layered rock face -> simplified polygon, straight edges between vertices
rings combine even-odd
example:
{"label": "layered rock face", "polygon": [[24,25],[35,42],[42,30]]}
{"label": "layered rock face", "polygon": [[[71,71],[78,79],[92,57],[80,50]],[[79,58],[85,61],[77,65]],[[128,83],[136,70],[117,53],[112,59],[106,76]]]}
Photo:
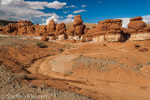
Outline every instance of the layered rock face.
{"label": "layered rock face", "polygon": [[100,21],[99,21],[97,26],[92,28],[90,31],[89,29],[85,35],[85,36],[88,40],[89,37],[92,37],[92,41],[95,42],[105,42],[103,41],[112,42],[117,42],[122,41],[124,40],[122,34],[123,34],[121,29],[122,27],[122,20],[118,19],[113,20],[111,19],[106,19],[108,20]]}
{"label": "layered rock face", "polygon": [[64,23],[63,22],[59,24],[58,24],[56,28],[56,32],[55,35],[58,36],[58,40],[65,40],[66,38],[66,27]]}
{"label": "layered rock face", "polygon": [[66,27],[64,23],[60,23],[58,24],[54,22],[54,20],[49,21],[49,24],[47,25],[42,25],[36,24],[35,26],[32,22],[28,21],[18,21],[18,23],[14,24],[10,24],[5,27],[0,27],[0,32],[1,34],[18,35],[40,36],[45,36],[51,39],[52,40],[57,40],[55,39],[62,40],[66,40],[64,39],[73,40],[80,40],[83,42],[87,42],[85,41],[91,42],[89,41],[98,42],[121,42],[129,40],[132,41],[146,40],[150,40],[150,27],[148,27],[146,23],[143,21],[142,17],[139,17],[131,18],[127,28],[123,28],[122,25],[122,20],[120,19],[107,19],[103,21],[99,21],[97,25],[94,25],[92,29],[88,29],[84,24],[83,26],[83,20],[82,20],[80,15],[76,15],[78,16],[75,16],[73,26],[66,30]]}
{"label": "layered rock face", "polygon": [[82,20],[80,15],[76,15],[78,16],[75,16],[73,26],[69,29],[66,31],[67,36],[68,34],[68,39],[73,40],[71,39],[77,40],[81,39],[81,35],[85,34],[84,33],[85,26],[83,24],[83,20]]}
{"label": "layered rock face", "polygon": [[131,18],[129,23],[128,26],[128,33],[132,34],[131,35],[129,39],[130,41],[143,40],[150,40],[150,27],[147,27],[147,24],[143,21],[141,20],[143,20],[142,17],[134,17],[136,18]]}
{"label": "layered rock face", "polygon": [[52,35],[55,33],[56,28],[56,24],[55,24],[54,20],[51,20],[47,26],[47,33],[48,33]]}

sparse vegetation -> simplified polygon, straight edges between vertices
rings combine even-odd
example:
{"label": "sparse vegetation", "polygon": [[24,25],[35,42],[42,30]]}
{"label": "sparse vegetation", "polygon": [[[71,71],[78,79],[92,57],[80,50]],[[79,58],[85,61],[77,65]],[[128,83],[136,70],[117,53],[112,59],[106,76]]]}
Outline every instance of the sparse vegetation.
{"label": "sparse vegetation", "polygon": [[138,44],[134,44],[135,48],[139,48],[141,46]]}
{"label": "sparse vegetation", "polygon": [[47,48],[48,46],[42,42],[37,42],[36,45],[40,48]]}
{"label": "sparse vegetation", "polygon": [[148,48],[143,48],[138,51],[144,52],[148,51]]}

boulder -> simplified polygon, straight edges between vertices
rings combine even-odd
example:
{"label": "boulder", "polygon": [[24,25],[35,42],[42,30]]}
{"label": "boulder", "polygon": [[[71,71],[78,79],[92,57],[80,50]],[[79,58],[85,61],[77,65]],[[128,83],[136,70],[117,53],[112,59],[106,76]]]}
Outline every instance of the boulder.
{"label": "boulder", "polygon": [[75,34],[82,36],[80,35],[84,34],[84,26],[82,25],[77,25],[75,28]]}
{"label": "boulder", "polygon": [[143,21],[130,21],[128,25],[128,29],[129,28],[137,30],[140,30],[145,28],[146,26],[147,28],[147,24]]}
{"label": "boulder", "polygon": [[44,36],[42,38],[41,36],[41,41],[48,41],[50,39],[48,37]]}
{"label": "boulder", "polygon": [[83,20],[81,19],[81,15],[76,15],[74,19],[74,23],[73,24],[74,26],[81,25],[83,24]]}

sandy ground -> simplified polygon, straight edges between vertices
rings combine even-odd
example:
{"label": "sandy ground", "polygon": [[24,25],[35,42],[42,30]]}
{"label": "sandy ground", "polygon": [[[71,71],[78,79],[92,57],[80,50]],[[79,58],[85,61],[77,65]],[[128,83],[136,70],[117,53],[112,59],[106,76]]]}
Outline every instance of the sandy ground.
{"label": "sandy ground", "polygon": [[[74,87],[73,91],[93,98],[99,100],[99,98],[101,98],[107,100],[111,99],[114,100],[150,100],[150,50],[150,41],[127,41],[129,42],[121,43],[76,43],[72,44],[72,48],[69,49],[58,55],[47,57],[39,60],[34,63],[31,67],[26,70],[30,71],[33,74],[37,74],[44,75],[48,77],[51,77],[55,79],[61,80],[65,81],[69,85],[80,88],[82,90],[76,90]],[[135,47],[135,43],[136,45],[140,45],[140,47]],[[60,85],[56,87],[58,88],[63,87]],[[147,48],[149,50],[143,50],[143,48]]]}

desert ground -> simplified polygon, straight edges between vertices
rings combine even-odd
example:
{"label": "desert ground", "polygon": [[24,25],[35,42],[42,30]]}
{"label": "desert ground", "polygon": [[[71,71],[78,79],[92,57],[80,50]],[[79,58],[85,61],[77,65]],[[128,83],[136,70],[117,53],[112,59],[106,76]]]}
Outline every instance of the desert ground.
{"label": "desert ground", "polygon": [[100,43],[96,42],[82,42],[79,40],[74,43],[70,40],[60,40],[41,41],[36,39],[32,37],[20,36],[0,36],[0,65],[1,63],[0,72],[0,95],[0,99],[4,99],[15,98],[16,94],[25,96],[19,99],[25,99],[26,95],[28,94],[36,96],[40,96],[46,95],[46,99],[57,100],[92,100],[90,99],[99,100],[150,100],[150,49],[150,41],[137,41],[115,42],[111,43],[107,42]]}

